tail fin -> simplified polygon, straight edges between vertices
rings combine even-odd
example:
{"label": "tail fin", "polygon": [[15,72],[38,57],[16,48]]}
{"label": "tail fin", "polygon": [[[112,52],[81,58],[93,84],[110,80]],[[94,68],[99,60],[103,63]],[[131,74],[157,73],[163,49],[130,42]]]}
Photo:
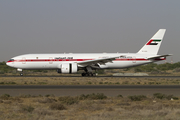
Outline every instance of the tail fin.
{"label": "tail fin", "polygon": [[159,29],[159,30],[145,45],[137,52],[140,54],[150,54],[157,55],[158,52],[162,41],[165,33],[166,29]]}

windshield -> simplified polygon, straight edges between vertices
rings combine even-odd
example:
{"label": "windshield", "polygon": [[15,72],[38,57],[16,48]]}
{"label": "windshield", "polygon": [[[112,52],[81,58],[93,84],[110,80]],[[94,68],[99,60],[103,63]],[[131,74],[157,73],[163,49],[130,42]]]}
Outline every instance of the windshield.
{"label": "windshield", "polygon": [[9,61],[14,61],[14,59],[10,59]]}

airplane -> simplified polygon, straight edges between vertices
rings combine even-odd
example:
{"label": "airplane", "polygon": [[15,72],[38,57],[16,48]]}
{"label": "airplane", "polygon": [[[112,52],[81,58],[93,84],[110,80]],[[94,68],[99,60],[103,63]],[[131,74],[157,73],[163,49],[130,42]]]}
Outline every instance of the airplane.
{"label": "airplane", "polygon": [[57,73],[64,73],[69,74],[78,72],[80,70],[84,70],[84,72],[80,75],[85,76],[96,76],[96,74],[92,72],[94,71],[92,70],[103,69],[120,69],[132,67],[146,64],[159,61],[166,60],[166,56],[170,56],[173,54],[159,55],[157,54],[158,52],[164,36],[166,29],[159,29],[155,35],[136,53],[78,53],[58,54],[60,53],[54,54],[27,54],[14,57],[9,60],[6,64],[11,67],[17,68],[17,71],[21,72],[20,75],[23,76],[23,70],[28,69],[53,69],[57,70]]}

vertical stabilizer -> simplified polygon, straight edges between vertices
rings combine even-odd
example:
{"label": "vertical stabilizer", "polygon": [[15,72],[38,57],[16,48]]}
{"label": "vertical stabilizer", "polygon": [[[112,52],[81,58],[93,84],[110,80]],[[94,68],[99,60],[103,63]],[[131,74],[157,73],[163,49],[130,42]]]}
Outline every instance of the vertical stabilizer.
{"label": "vertical stabilizer", "polygon": [[159,30],[145,45],[137,52],[140,54],[150,54],[157,55],[158,52],[162,41],[165,33],[166,29],[159,29]]}

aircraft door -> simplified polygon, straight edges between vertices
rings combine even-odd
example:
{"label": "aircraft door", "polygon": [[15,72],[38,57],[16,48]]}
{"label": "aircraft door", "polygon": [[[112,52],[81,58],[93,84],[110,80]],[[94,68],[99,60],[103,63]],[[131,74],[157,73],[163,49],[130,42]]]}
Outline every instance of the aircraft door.
{"label": "aircraft door", "polygon": [[24,56],[22,59],[22,64],[26,64],[26,58]]}
{"label": "aircraft door", "polygon": [[135,55],[132,59],[132,63],[136,63],[136,58]]}
{"label": "aircraft door", "polygon": [[49,64],[53,64],[53,58],[51,57],[49,57]]}

